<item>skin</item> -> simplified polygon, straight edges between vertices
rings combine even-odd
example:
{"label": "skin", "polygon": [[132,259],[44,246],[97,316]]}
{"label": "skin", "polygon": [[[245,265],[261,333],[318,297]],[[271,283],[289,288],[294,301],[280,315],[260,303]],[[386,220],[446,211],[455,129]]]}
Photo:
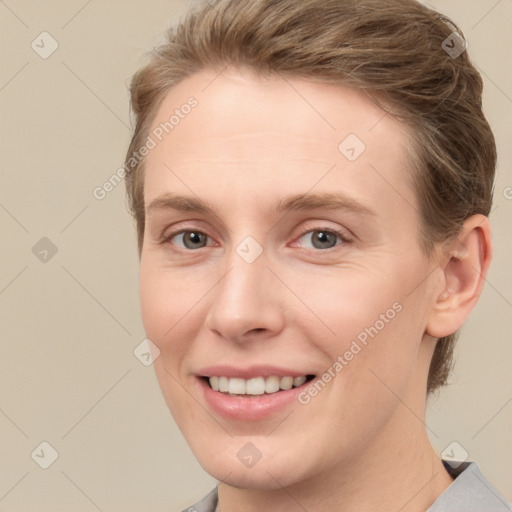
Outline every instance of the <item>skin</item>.
{"label": "skin", "polygon": [[[146,157],[145,200],[147,218],[140,265],[140,289],[143,320],[147,335],[162,351],[154,364],[163,394],[178,425],[202,467],[218,480],[221,511],[291,511],[308,510],[423,511],[453,482],[429,442],[424,421],[428,370],[436,339],[458,329],[476,303],[491,256],[489,224],[484,216],[468,218],[457,241],[440,246],[429,260],[420,249],[418,199],[411,184],[406,147],[411,134],[406,126],[384,113],[362,93],[340,86],[311,83],[298,78],[260,78],[247,71],[228,69],[221,74],[206,69],[186,79],[171,90],[156,113],[154,128],[193,95],[199,103]],[[203,400],[195,374],[202,367],[215,364],[276,364],[321,376],[365,328],[372,325],[397,302],[403,308],[306,406],[297,402],[262,421],[232,421],[214,413]],[[276,214],[276,205],[289,194],[340,193],[373,211],[369,214],[346,209],[317,208]],[[215,214],[148,207],[165,193],[188,196],[208,202]],[[348,160],[337,148],[348,134],[356,134],[367,148],[354,162]],[[249,235],[264,249],[261,255],[250,265],[236,253],[236,247]],[[257,464],[247,469],[236,456],[238,451],[249,441],[263,454]],[[191,247],[178,231],[184,228],[207,235],[204,244]],[[331,235],[332,247],[318,246],[318,230],[339,230],[346,241]]]}

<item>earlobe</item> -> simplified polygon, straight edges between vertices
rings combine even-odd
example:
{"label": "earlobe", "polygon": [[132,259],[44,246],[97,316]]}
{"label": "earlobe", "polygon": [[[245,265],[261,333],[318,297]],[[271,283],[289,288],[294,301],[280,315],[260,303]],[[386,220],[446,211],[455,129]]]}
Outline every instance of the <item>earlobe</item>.
{"label": "earlobe", "polygon": [[440,266],[443,273],[445,286],[439,295],[435,297],[426,330],[427,334],[437,338],[448,336],[460,328],[476,304],[483,287],[492,256],[492,243],[489,219],[482,215],[475,215],[466,220],[458,237],[447,245],[443,251],[444,259]]}

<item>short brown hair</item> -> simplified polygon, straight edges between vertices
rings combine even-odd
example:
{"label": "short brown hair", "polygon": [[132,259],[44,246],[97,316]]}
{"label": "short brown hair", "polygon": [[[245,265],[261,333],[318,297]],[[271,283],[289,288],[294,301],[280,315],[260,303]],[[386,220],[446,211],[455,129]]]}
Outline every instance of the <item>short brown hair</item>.
{"label": "short brown hair", "polygon": [[[413,0],[212,0],[191,11],[179,25],[170,29],[165,43],[153,51],[149,63],[134,75],[131,85],[131,103],[137,125],[125,161],[128,205],[137,223],[139,255],[142,249],[145,221],[144,198],[144,160],[130,165],[131,154],[143,145],[160,104],[171,88],[196,72],[206,69],[222,71],[227,66],[251,69],[260,74],[299,77],[316,82],[340,84],[363,91],[388,112],[406,122],[412,129],[411,174],[420,204],[421,240],[427,255],[440,242],[457,236],[464,220],[474,214],[490,215],[496,156],[494,137],[482,111],[482,79],[464,50],[462,31],[448,18]],[[457,332],[438,340],[430,368],[427,387],[429,393],[446,383],[450,372]]]}

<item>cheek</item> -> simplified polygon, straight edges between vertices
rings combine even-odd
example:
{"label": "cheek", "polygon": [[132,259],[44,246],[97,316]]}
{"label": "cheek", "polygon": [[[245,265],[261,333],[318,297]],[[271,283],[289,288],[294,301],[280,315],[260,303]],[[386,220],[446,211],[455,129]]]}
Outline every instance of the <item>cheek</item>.
{"label": "cheek", "polygon": [[140,294],[141,312],[146,334],[153,342],[159,345],[163,336],[165,325],[169,329],[167,319],[169,313],[173,311],[172,303],[167,302],[172,300],[172,295],[166,292],[166,287],[158,275],[157,271],[149,269],[149,265],[141,265],[139,286]]}
{"label": "cheek", "polygon": [[[315,322],[316,328],[324,324],[323,338],[328,343],[338,340],[348,341],[358,338],[363,342],[369,336],[368,332],[385,331],[394,320],[403,298],[397,283],[385,275],[379,275],[368,269],[362,269],[355,272],[349,270],[341,272],[336,276],[323,277],[319,275],[302,283],[303,295],[307,297],[307,305],[317,318]],[[304,328],[311,331],[311,322],[309,318],[307,322],[303,321]],[[335,348],[342,349],[343,345]]]}
{"label": "cheek", "polygon": [[169,340],[173,338],[172,334],[186,315],[188,298],[189,294],[184,294],[183,285],[168,271],[164,271],[157,266],[144,262],[141,266],[139,287],[142,319],[146,334],[161,350],[166,350]]}
{"label": "cheek", "polygon": [[146,260],[141,264],[139,287],[142,319],[146,335],[160,350],[160,355],[154,362],[153,366],[163,395],[173,416],[177,422],[190,407],[190,396],[184,392],[181,384],[184,368],[183,364],[189,352],[191,344],[190,324],[194,319],[191,303],[190,291],[186,292],[183,280],[177,279],[174,273]]}
{"label": "cheek", "polygon": [[297,316],[300,331],[311,333],[311,337],[333,365],[341,355],[343,369],[338,365],[336,374],[344,373],[345,386],[353,386],[362,376],[376,380],[370,369],[389,380],[406,378],[401,370],[413,365],[425,329],[425,303],[420,288],[411,294],[420,272],[418,268],[391,264],[378,272],[370,267],[355,269],[332,276],[328,279],[310,279],[302,284],[303,290],[307,290],[307,303],[316,318],[309,316]]}
{"label": "cheek", "polygon": [[205,296],[212,284],[208,279],[200,279],[196,276],[191,276],[189,271],[181,272],[177,269],[164,268],[148,260],[141,262],[139,287],[142,319],[146,335],[162,351],[159,359],[164,365],[166,369],[176,375],[185,359],[189,357],[199,330],[203,324],[206,304]]}

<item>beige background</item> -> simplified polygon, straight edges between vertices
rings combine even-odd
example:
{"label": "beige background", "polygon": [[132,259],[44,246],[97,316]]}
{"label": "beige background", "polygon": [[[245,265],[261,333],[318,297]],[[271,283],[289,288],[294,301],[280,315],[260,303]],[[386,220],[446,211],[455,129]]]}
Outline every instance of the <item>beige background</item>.
{"label": "beige background", "polygon": [[[0,72],[1,148],[0,229],[1,234],[0,299],[1,323],[0,394],[0,512],[53,511],[179,511],[212,488],[216,482],[201,470],[178,431],[162,398],[151,366],[145,367],[132,352],[144,337],[139,311],[137,258],[134,228],[125,208],[124,185],[119,185],[100,202],[91,194],[121,166],[130,136],[127,84],[146,51],[160,40],[165,29],[186,10],[186,0],[110,1],[91,0],[49,1],[8,0],[0,3],[1,68]],[[465,33],[472,57],[485,79],[485,110],[497,136],[500,160],[492,218],[496,255],[481,302],[463,332],[453,384],[431,403],[427,421],[433,442],[439,452],[456,440],[502,493],[512,501],[512,396],[510,319],[512,315],[511,229],[512,193],[510,122],[512,115],[512,76],[510,63],[512,0],[432,1],[433,5],[459,22]],[[40,57],[30,45],[42,31],[48,31],[60,46],[47,60]],[[31,250],[45,236],[57,247],[57,254],[42,263]],[[46,470],[35,463],[51,456],[38,446],[45,440],[58,452],[58,459]]]}

